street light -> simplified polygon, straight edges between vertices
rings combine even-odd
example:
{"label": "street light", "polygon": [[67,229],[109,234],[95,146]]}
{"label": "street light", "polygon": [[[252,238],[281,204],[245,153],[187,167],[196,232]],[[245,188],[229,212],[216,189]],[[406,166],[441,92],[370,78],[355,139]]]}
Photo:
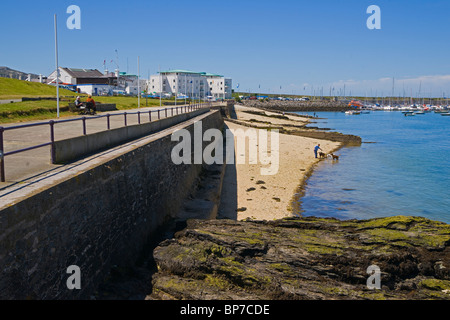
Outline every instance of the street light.
{"label": "street light", "polygon": [[138,55],[138,108],[140,108],[140,58]]}
{"label": "street light", "polygon": [[57,16],[55,13],[54,17],[54,21],[55,37],[55,53],[56,73],[56,77],[57,97],[57,115],[58,119],[60,116],[60,112],[59,114],[60,109],[59,96],[59,71],[58,54],[58,50],[57,31]]}

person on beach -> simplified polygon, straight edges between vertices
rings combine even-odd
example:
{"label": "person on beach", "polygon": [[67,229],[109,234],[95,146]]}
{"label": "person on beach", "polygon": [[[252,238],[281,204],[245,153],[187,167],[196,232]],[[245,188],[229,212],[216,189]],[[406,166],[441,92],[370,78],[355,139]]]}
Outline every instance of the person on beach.
{"label": "person on beach", "polygon": [[319,144],[313,148],[315,149],[314,150],[315,158],[318,158],[318,150],[321,150],[322,151],[321,147],[320,149],[320,144]]}
{"label": "person on beach", "polygon": [[93,96],[89,95],[86,101],[86,107],[89,111],[92,110],[92,114],[95,115],[96,113],[96,107],[95,102],[92,97]]}

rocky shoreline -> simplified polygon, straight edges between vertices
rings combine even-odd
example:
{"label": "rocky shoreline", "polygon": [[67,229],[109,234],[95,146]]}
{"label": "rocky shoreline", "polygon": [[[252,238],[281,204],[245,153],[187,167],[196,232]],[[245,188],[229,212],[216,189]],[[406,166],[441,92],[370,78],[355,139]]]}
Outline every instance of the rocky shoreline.
{"label": "rocky shoreline", "polygon": [[[343,220],[308,217],[287,217],[275,220],[250,219],[188,220],[186,228],[176,233],[173,239],[163,241],[153,252],[157,271],[152,278],[152,293],[145,298],[151,300],[170,300],[174,299],[207,300],[231,299],[236,300],[366,300],[391,299],[395,300],[450,299],[450,225],[418,217],[397,216],[367,220]],[[270,109],[264,110],[259,109],[262,113],[251,111],[246,118],[240,110],[241,117],[227,120],[237,124],[259,128],[277,128],[283,133],[339,142],[340,146],[361,144],[361,138],[333,132],[317,130],[301,125],[290,126],[283,122],[283,111]],[[381,288],[375,290],[367,288],[367,267],[375,265],[380,269]],[[296,200],[302,194],[298,189]],[[296,114],[289,114],[291,120]]]}
{"label": "rocky shoreline", "polygon": [[[429,299],[450,299],[450,225],[418,217],[397,216],[367,220],[341,220],[309,217],[305,218],[288,218],[272,221],[189,220],[185,229],[175,234],[175,238],[163,242],[153,251],[158,271],[153,277],[153,292],[145,299],[180,299],[203,300],[214,299],[263,300],[291,300],[368,299],[372,300],[387,299],[402,300]],[[381,289],[369,289],[367,285],[368,267],[374,265],[380,268]]]}
{"label": "rocky shoreline", "polygon": [[323,100],[313,101],[263,101],[247,100],[243,100],[242,104],[248,107],[252,107],[274,111],[282,111],[286,112],[295,111],[335,111],[344,111],[353,109],[346,103],[341,101],[327,101]]}
{"label": "rocky shoreline", "polygon": [[[306,137],[321,140],[325,140],[342,143],[342,146],[357,146],[361,145],[362,141],[361,137],[353,135],[332,131],[328,128],[320,128],[308,125],[310,123],[301,124],[295,124],[295,125],[287,123],[276,124],[272,123],[270,119],[263,122],[253,119],[242,121],[235,119],[227,119],[227,121],[241,125],[251,127],[269,129],[278,129],[280,133]],[[280,117],[291,117],[291,119],[296,117],[301,118],[304,120],[309,118],[292,113],[288,113],[280,112],[279,110],[267,109],[268,112],[280,114]],[[265,117],[275,117],[273,116],[267,115],[263,108],[258,112],[253,112],[253,114]],[[260,123],[264,124],[258,126]]]}

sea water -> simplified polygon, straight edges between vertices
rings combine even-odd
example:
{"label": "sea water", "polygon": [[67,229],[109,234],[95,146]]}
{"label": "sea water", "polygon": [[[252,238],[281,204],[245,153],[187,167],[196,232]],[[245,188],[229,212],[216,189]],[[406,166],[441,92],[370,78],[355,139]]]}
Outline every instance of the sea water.
{"label": "sea water", "polygon": [[[300,200],[301,216],[333,217],[344,219],[365,219],[398,215],[422,216],[434,220],[450,223],[450,118],[433,113],[405,117],[401,112],[370,111],[370,114],[350,115],[340,112],[316,112],[317,119],[311,125],[361,137],[364,144],[358,147],[345,147],[336,152],[340,157],[338,161],[328,159],[320,162],[307,182],[304,195]],[[314,115],[311,111],[308,115]]]}

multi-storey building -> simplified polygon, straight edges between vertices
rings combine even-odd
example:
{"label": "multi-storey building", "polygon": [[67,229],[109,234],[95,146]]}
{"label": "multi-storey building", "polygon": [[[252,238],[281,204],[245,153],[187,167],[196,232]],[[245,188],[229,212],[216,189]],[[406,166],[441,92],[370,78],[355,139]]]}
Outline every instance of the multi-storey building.
{"label": "multi-storey building", "polygon": [[157,75],[152,75],[148,81],[148,92],[156,94],[168,94],[172,96],[187,96],[192,97],[195,99],[205,99],[211,97],[218,99],[228,99],[232,97],[232,80],[220,75],[203,72],[196,72],[184,70],[170,70],[161,72]]}

